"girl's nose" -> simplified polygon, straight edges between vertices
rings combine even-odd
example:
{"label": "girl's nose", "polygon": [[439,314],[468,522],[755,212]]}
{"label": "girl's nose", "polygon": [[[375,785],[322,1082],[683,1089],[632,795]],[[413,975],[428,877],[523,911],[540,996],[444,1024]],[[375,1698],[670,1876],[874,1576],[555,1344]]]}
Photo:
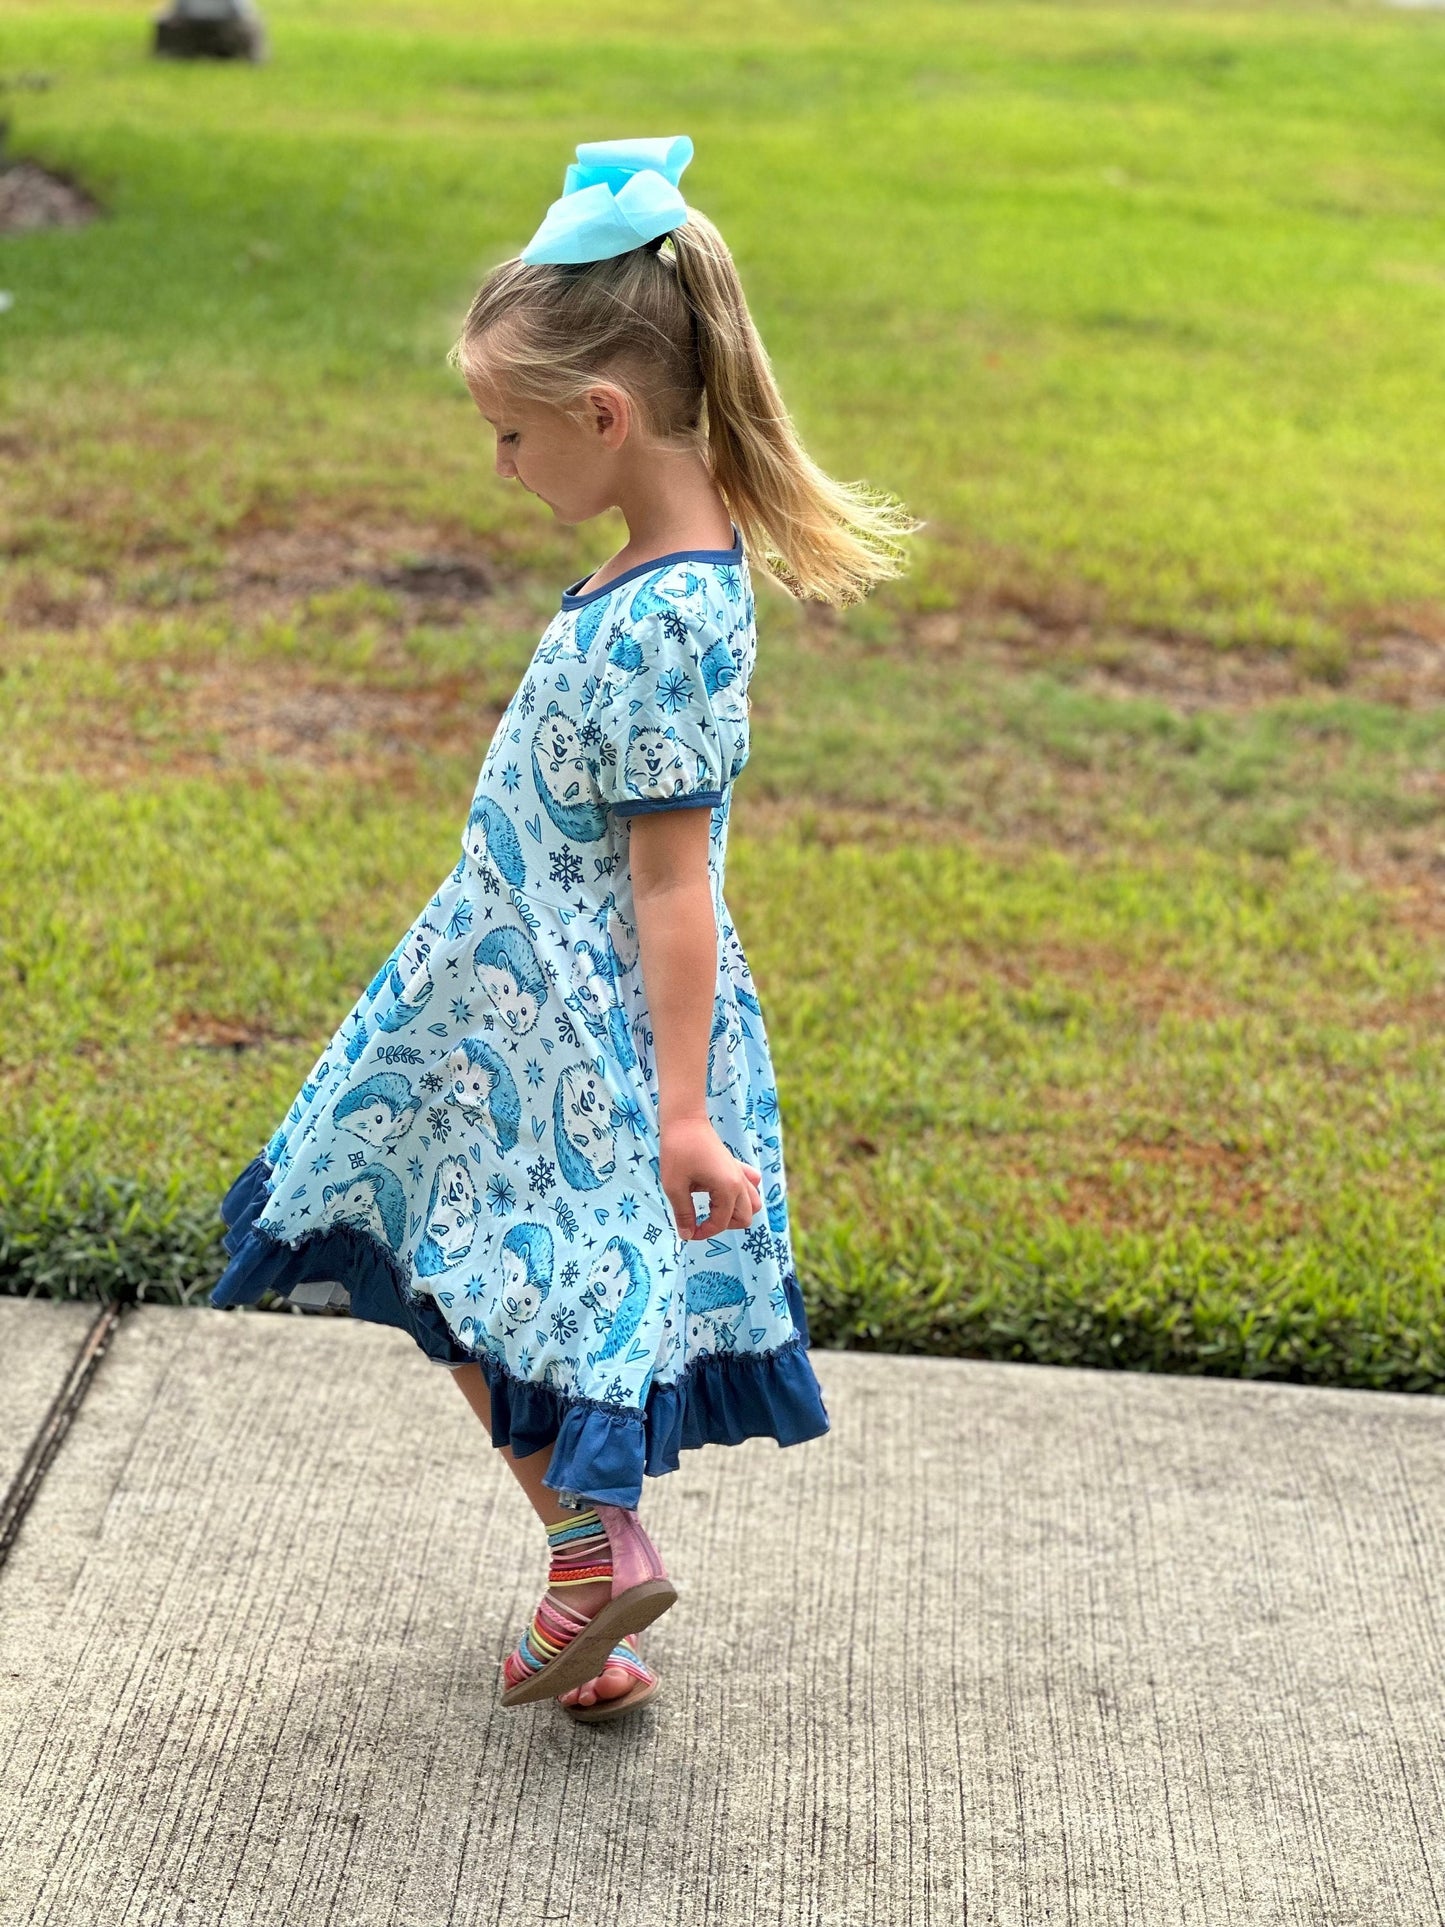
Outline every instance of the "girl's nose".
{"label": "girl's nose", "polygon": [[516,473],[515,465],[508,453],[499,447],[496,452],[495,471],[498,476],[503,479],[511,479],[515,477]]}

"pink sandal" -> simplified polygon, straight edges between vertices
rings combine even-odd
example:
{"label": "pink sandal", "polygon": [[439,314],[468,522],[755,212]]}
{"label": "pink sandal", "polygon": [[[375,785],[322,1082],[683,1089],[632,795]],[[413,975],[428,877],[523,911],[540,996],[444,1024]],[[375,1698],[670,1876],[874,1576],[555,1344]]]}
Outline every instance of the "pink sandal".
{"label": "pink sandal", "polygon": [[599,1673],[610,1668],[627,1672],[635,1682],[627,1692],[605,1700],[599,1699],[592,1706],[562,1705],[561,1710],[574,1720],[583,1723],[598,1723],[612,1719],[642,1706],[654,1698],[660,1690],[660,1682],[641,1659],[636,1649],[636,1635],[628,1634],[617,1644],[599,1669]]}
{"label": "pink sandal", "polygon": [[[677,1596],[661,1559],[634,1512],[597,1504],[548,1528],[551,1559],[547,1585],[552,1589],[609,1581],[612,1595],[590,1619],[547,1593],[539,1603],[528,1631],[503,1664],[502,1704],[508,1707],[554,1697],[599,1675],[607,1662],[605,1658],[625,1636],[641,1631],[674,1603]],[[628,1705],[641,1704],[630,1693]]]}

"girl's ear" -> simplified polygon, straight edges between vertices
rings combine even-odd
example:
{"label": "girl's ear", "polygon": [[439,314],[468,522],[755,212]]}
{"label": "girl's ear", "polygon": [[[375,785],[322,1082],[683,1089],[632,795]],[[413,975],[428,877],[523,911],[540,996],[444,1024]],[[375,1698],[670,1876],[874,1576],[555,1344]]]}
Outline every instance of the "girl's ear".
{"label": "girl's ear", "polygon": [[624,391],[611,385],[599,385],[586,393],[587,429],[609,450],[619,449],[625,442],[633,425],[633,411],[630,399]]}

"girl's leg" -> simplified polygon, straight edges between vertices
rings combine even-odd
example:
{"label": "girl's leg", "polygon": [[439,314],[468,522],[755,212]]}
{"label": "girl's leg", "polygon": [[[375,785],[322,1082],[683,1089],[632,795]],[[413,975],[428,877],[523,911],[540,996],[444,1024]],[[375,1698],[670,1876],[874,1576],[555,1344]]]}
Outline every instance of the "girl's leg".
{"label": "girl's leg", "polygon": [[[541,1451],[517,1459],[507,1446],[499,1450],[545,1528],[573,1516],[558,1504],[558,1494],[542,1482],[549,1454]],[[587,1705],[622,1695],[631,1689],[635,1680],[617,1667],[606,1667],[598,1677],[557,1697],[560,1703]],[[479,1365],[473,1364],[450,1368],[460,1389],[484,1427],[490,1430],[491,1414],[487,1382]],[[574,1610],[590,1617],[610,1598],[611,1586],[603,1580],[594,1586],[569,1586],[566,1603]]]}

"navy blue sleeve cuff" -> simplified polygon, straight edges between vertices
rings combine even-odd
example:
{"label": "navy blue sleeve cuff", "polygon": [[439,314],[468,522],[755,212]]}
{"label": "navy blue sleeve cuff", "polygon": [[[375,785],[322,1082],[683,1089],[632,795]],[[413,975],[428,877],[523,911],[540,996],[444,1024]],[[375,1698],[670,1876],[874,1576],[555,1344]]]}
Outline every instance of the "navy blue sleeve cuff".
{"label": "navy blue sleeve cuff", "polygon": [[642,800],[631,800],[613,805],[613,814],[620,818],[629,818],[638,814],[683,808],[714,807],[722,801],[723,790],[708,790],[660,799]]}

